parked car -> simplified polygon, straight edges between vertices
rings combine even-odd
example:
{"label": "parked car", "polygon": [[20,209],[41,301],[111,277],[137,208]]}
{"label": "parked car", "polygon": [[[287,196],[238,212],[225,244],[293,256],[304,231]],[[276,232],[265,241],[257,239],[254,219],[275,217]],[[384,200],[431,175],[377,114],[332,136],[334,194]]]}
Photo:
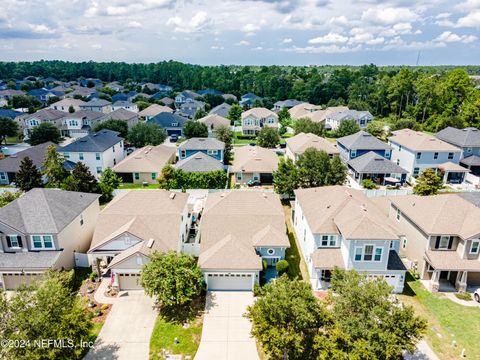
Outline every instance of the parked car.
{"label": "parked car", "polygon": [[178,136],[177,134],[174,134],[170,135],[170,141],[173,142],[177,142],[178,140]]}
{"label": "parked car", "polygon": [[247,184],[249,187],[254,186],[260,186],[261,184],[259,180],[255,180],[251,179],[247,182]]}
{"label": "parked car", "polygon": [[480,288],[478,288],[474,293],[474,297],[475,301],[479,302],[480,304]]}

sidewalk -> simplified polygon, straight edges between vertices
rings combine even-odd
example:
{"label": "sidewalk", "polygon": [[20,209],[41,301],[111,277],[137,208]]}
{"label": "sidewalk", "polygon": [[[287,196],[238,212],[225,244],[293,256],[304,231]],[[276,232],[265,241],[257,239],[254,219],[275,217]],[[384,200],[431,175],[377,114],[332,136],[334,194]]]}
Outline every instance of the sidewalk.
{"label": "sidewalk", "polygon": [[413,354],[409,353],[405,353],[404,355],[404,359],[407,360],[440,360],[438,357],[426,342],[425,340],[421,340],[417,345],[417,351]]}

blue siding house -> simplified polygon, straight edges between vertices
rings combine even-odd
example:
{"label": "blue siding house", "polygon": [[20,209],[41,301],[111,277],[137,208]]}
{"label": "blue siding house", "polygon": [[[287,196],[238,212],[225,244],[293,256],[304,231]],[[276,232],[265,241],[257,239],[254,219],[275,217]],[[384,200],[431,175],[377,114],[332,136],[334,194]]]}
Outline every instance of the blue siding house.
{"label": "blue siding house", "polygon": [[174,135],[183,136],[183,128],[185,124],[188,120],[187,118],[173,113],[163,112],[151,118],[146,122],[153,123],[158,125],[166,131],[168,136]]}
{"label": "blue siding house", "polygon": [[341,158],[346,162],[352,159],[359,157],[372,151],[377,154],[389,160],[391,159],[391,146],[372,135],[364,131],[359,131],[357,133],[337,139],[337,148],[339,149]]}
{"label": "blue siding house", "polygon": [[186,141],[179,146],[178,151],[178,158],[181,160],[185,159],[199,152],[206,154],[210,156],[219,161],[223,162],[225,145],[224,143],[214,138],[191,138]]}

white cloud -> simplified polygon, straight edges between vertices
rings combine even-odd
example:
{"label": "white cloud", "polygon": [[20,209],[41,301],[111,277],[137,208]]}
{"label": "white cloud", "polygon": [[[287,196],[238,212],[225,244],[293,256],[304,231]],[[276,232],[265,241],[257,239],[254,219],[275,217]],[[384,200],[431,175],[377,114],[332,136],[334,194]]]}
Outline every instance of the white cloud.
{"label": "white cloud", "polygon": [[178,16],[171,17],[167,21],[167,25],[171,25],[174,26],[174,32],[189,33],[196,33],[205,31],[213,25],[213,21],[208,17],[206,12],[200,11],[195,14],[190,20],[185,20]]}
{"label": "white cloud", "polygon": [[98,50],[102,49],[102,45],[100,44],[93,44],[91,45],[92,49],[97,50]]}
{"label": "white cloud", "polygon": [[460,42],[465,43],[469,43],[473,42],[477,40],[477,37],[473,35],[460,35],[453,33],[449,31],[445,31],[437,37],[434,41],[441,42],[449,43]]}
{"label": "white cloud", "polygon": [[29,28],[33,31],[32,32],[40,34],[53,34],[55,31],[47,26],[43,24],[29,24]]}
{"label": "white cloud", "polygon": [[246,35],[256,35],[254,34],[262,28],[258,25],[250,23],[249,23],[245,25],[241,28],[242,33],[243,32],[248,34]]}
{"label": "white cloud", "polygon": [[454,7],[462,11],[468,11],[480,9],[480,0],[469,0],[461,2]]}
{"label": "white cloud", "polygon": [[293,39],[289,38],[285,38],[282,40],[282,44],[288,44],[293,42]]}
{"label": "white cloud", "polygon": [[127,23],[127,27],[130,28],[138,28],[142,27],[141,23],[140,23],[137,21],[130,21]]}
{"label": "white cloud", "polygon": [[345,53],[356,52],[362,49],[362,45],[358,45],[354,47],[347,46],[331,45],[324,45],[322,46],[317,46],[297,47],[293,47],[283,50],[285,51],[298,53],[303,54],[308,54],[306,53],[314,54],[323,53],[330,54]]}
{"label": "white cloud", "polygon": [[223,46],[213,45],[211,47],[212,50],[224,50],[224,47]]}
{"label": "white cloud", "polygon": [[396,24],[400,22],[410,22],[419,20],[420,16],[408,8],[400,7],[396,8],[390,7],[384,8],[379,7],[375,8],[370,8],[362,12],[361,20],[365,22],[388,25]]}
{"label": "white cloud", "polygon": [[234,45],[239,46],[246,46],[250,45],[250,42],[245,40],[242,40],[238,42]]}
{"label": "white cloud", "polygon": [[308,42],[310,44],[330,44],[341,43],[345,43],[348,41],[348,37],[342,35],[337,33],[329,33],[326,35],[310,39]]}
{"label": "white cloud", "polygon": [[263,50],[263,47],[259,46],[254,48],[250,49],[252,50],[257,51]]}
{"label": "white cloud", "polygon": [[461,18],[459,18],[456,24],[457,27],[480,27],[480,11],[475,11]]}
{"label": "white cloud", "polygon": [[337,17],[332,17],[329,21],[329,23],[334,25],[345,26],[349,24],[348,19],[343,15],[341,15]]}

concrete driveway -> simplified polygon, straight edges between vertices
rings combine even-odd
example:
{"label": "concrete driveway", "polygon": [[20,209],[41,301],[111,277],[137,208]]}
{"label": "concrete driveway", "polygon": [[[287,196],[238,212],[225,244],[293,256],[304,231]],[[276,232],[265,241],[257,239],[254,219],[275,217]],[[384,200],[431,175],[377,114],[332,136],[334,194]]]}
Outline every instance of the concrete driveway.
{"label": "concrete driveway", "polygon": [[128,291],[122,296],[114,300],[112,309],[108,316],[94,345],[94,348],[89,352],[85,358],[87,360],[111,359],[126,360],[147,360],[149,357],[149,345],[150,339],[155,322],[157,314],[153,307],[153,299],[145,295],[143,291],[138,290],[136,291]]}
{"label": "concrete driveway", "polygon": [[217,291],[215,292],[209,292],[207,296],[201,341],[200,345],[194,360],[246,360],[259,360],[256,348],[255,340],[250,336],[251,322],[242,315],[246,312],[246,307],[254,302],[252,292],[243,292]]}

